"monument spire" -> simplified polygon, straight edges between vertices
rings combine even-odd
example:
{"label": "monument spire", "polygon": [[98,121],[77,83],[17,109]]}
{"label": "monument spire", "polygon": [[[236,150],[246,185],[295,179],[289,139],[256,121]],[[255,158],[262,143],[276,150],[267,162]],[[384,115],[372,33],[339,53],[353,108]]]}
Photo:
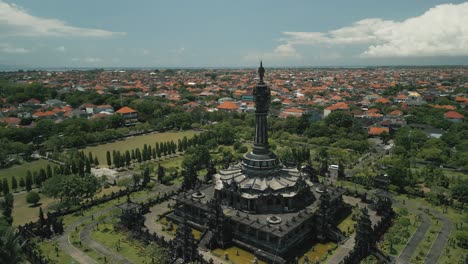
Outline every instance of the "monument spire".
{"label": "monument spire", "polygon": [[260,154],[260,155],[269,153],[268,139],[267,126],[267,115],[269,110],[270,100],[271,93],[269,87],[265,84],[263,79],[265,72],[261,60],[258,70],[259,78],[259,82],[254,89],[254,98],[256,110],[255,112],[256,118],[256,130],[253,151],[254,154]]}

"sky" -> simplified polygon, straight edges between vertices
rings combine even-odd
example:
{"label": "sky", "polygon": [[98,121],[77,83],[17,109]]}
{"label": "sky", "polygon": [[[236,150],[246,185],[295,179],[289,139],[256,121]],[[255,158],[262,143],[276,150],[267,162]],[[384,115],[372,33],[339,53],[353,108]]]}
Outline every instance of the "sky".
{"label": "sky", "polygon": [[82,0],[78,1],[56,0],[0,0],[0,66],[49,68],[102,67],[255,67],[261,59],[267,67],[373,66],[412,65],[465,65],[468,61],[468,2],[458,1],[411,0],[293,0],[289,1],[271,0],[163,0]]}

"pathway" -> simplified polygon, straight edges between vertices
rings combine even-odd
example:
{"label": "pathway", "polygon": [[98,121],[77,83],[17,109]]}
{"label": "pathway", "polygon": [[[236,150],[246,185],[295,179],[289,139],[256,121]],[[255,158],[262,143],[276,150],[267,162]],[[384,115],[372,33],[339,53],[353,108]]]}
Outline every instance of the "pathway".
{"label": "pathway", "polygon": [[399,256],[397,260],[397,263],[409,263],[412,256],[416,250],[417,247],[424,237],[431,224],[431,220],[429,216],[425,213],[421,211],[421,222],[419,226],[408,243],[406,245],[404,249]]}
{"label": "pathway", "polygon": [[[70,234],[78,227],[87,220],[92,219],[98,219],[99,216],[104,215],[110,212],[116,208],[112,205],[111,207],[103,209],[93,214],[88,216],[84,216],[78,219],[74,222],[67,226],[63,233],[57,240],[59,246],[62,251],[69,255],[78,262],[82,264],[97,264],[98,262],[89,256],[73,245],[69,239]],[[177,189],[178,187],[174,185],[172,186],[165,186],[157,185],[153,191],[146,195],[137,198],[132,201],[139,202],[144,201],[157,195],[158,192],[163,193],[167,193]]]}
{"label": "pathway", "polygon": [[425,264],[436,264],[438,261],[442,253],[450,235],[452,227],[452,222],[443,214],[431,208],[423,207],[421,203],[408,199],[404,205],[397,201],[395,202],[411,211],[421,210],[422,222],[415,233],[412,238],[407,244],[405,248],[397,259],[397,263],[405,264],[410,262],[411,257],[414,255],[417,248],[420,242],[421,242],[430,226],[431,220],[429,216],[419,208],[427,209],[439,219],[442,223],[442,227],[433,243],[431,248],[427,254],[425,260]]}
{"label": "pathway", "polygon": [[436,264],[441,256],[450,235],[452,227],[452,223],[446,216],[441,213],[433,211],[432,212],[436,215],[439,220],[441,220],[443,225],[432,246],[429,252],[426,257],[425,262],[425,264]]}

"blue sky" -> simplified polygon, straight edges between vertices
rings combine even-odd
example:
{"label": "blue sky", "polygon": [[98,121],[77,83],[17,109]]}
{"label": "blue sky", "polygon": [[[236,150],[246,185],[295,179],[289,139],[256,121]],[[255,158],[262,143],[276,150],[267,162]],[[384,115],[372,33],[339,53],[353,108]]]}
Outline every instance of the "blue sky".
{"label": "blue sky", "polygon": [[374,0],[282,1],[266,1],[182,0],[164,1],[138,0],[133,1],[113,0],[85,0],[75,1],[53,0],[0,0],[0,65],[45,67],[252,67],[262,58],[267,66],[337,66],[466,64],[468,57],[468,2],[458,1],[406,0],[378,1]]}

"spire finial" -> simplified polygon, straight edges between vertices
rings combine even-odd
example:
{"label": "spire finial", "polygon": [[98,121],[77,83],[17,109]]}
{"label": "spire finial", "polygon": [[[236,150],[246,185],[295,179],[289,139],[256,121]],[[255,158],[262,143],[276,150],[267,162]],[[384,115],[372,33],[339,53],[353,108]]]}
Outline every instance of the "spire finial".
{"label": "spire finial", "polygon": [[262,63],[262,59],[260,62],[260,67],[258,69],[259,76],[260,80],[260,82],[263,82],[264,72],[265,74],[265,68],[264,70]]}

